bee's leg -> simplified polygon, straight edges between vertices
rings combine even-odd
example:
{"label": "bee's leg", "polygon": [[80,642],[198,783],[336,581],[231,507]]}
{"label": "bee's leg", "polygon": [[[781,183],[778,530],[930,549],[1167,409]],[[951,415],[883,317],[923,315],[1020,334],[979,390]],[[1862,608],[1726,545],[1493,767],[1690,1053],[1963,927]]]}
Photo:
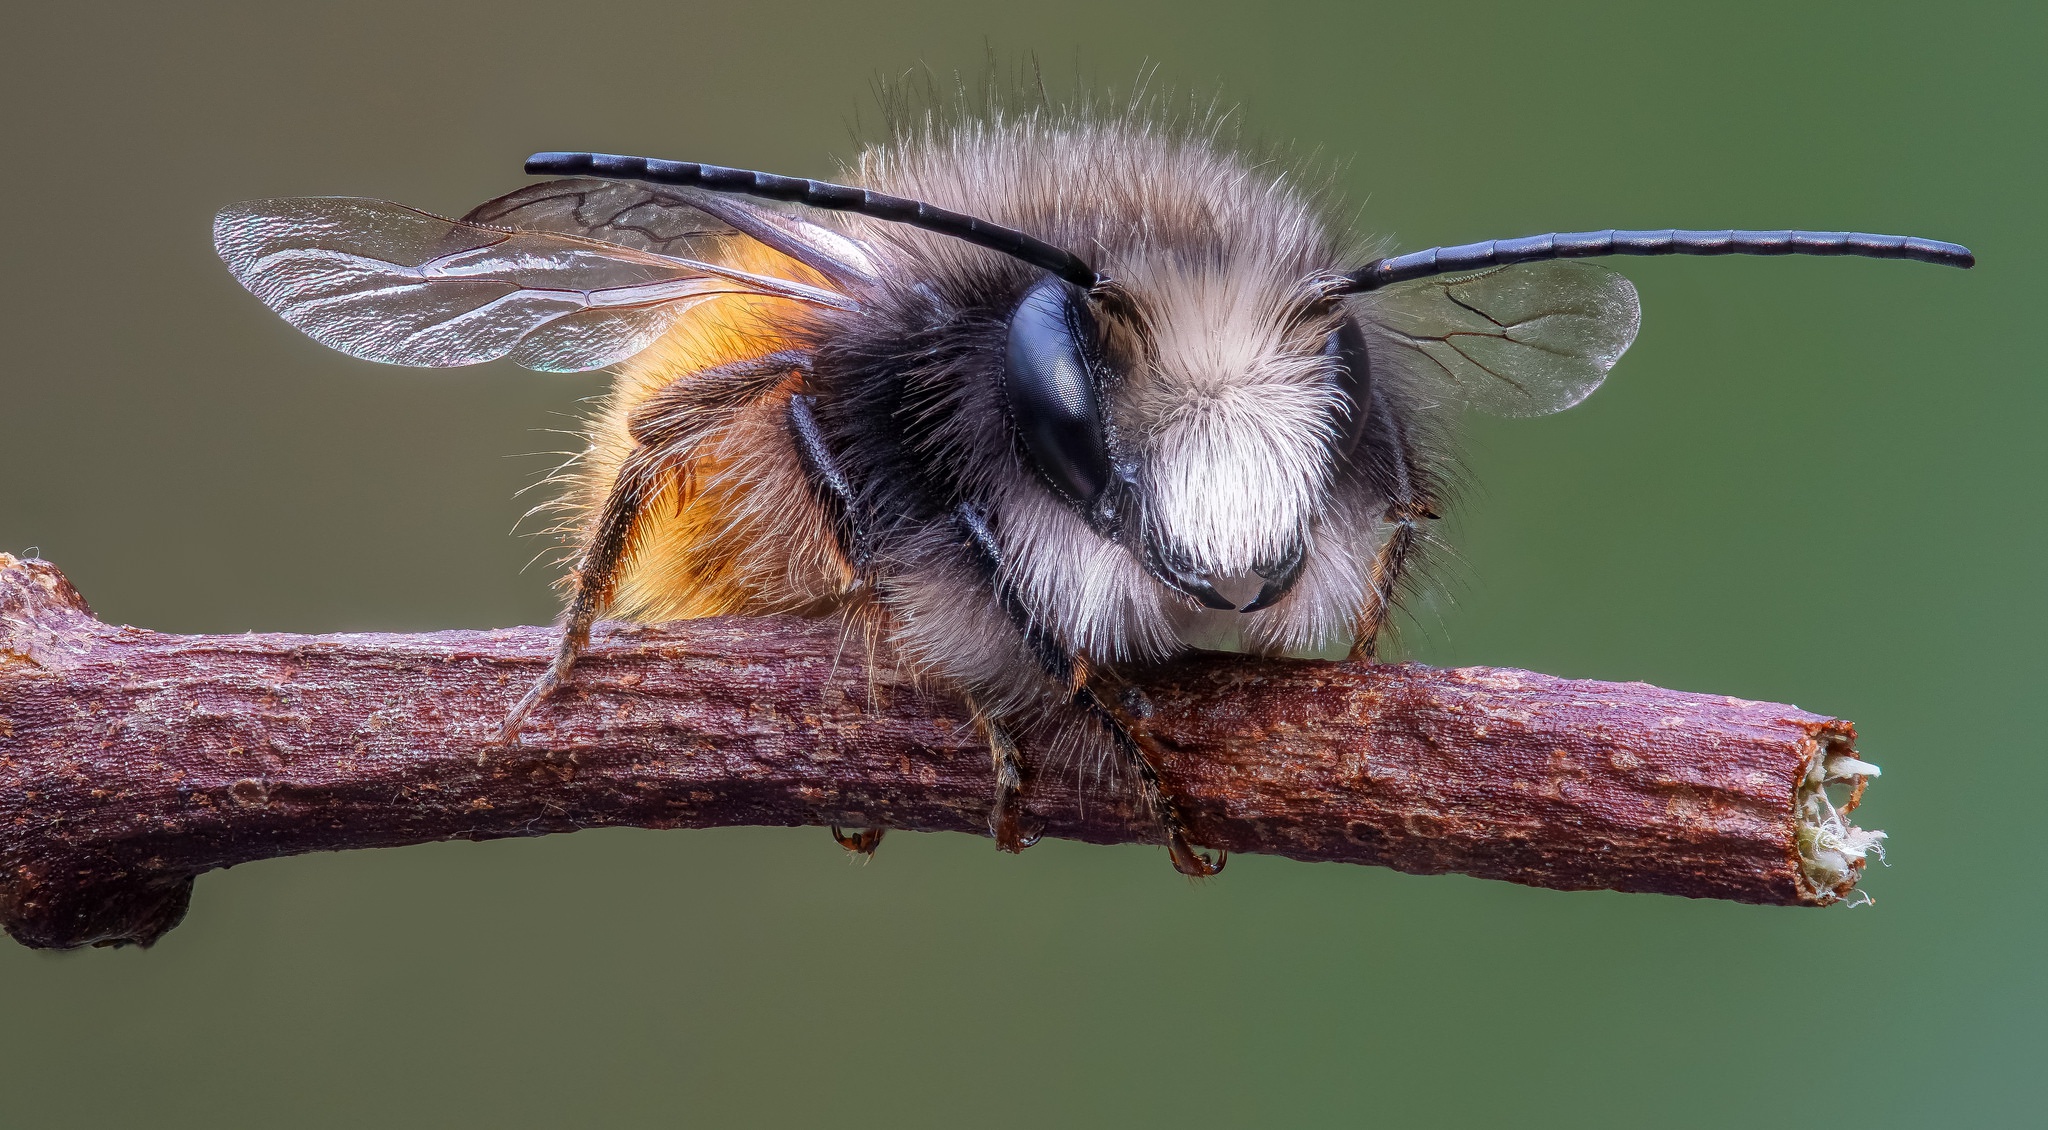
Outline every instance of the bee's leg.
{"label": "bee's leg", "polygon": [[973,705],[970,697],[976,723],[989,745],[995,782],[995,797],[988,820],[989,828],[999,850],[1014,854],[1019,853],[1038,842],[1043,825],[1029,814],[1024,805],[1025,767],[1017,742],[1005,727]]}
{"label": "bee's leg", "polygon": [[[1047,625],[1035,618],[1004,574],[1001,548],[978,508],[964,503],[956,508],[954,517],[972,555],[1013,626],[1047,678],[1070,692],[1076,685],[1083,665]],[[970,698],[969,706],[988,739],[997,783],[989,824],[1001,850],[1018,853],[1037,842],[1042,825],[1028,816],[1025,805],[1029,782],[1022,755],[1012,735]]]}
{"label": "bee's leg", "polygon": [[1420,521],[1437,518],[1432,502],[1431,477],[1421,465],[1411,438],[1383,397],[1375,394],[1373,398],[1363,447],[1371,453],[1363,468],[1368,481],[1389,503],[1383,519],[1391,525],[1368,567],[1368,591],[1356,621],[1351,659],[1372,659],[1376,654],[1378,636],[1388,620],[1406,570],[1423,536]]}
{"label": "bee's leg", "polygon": [[1177,871],[1194,878],[1209,878],[1223,871],[1228,853],[1218,848],[1212,858],[1199,852],[1188,840],[1186,823],[1175,796],[1166,789],[1158,773],[1159,754],[1145,741],[1141,727],[1133,724],[1125,711],[1115,706],[1092,686],[1083,686],[1073,700],[1105,730],[1119,756],[1137,773],[1141,798],[1165,834],[1171,862]]}
{"label": "bee's leg", "polygon": [[575,661],[588,644],[591,628],[608,603],[634,526],[642,510],[705,439],[730,423],[736,412],[782,383],[791,373],[808,371],[808,356],[788,351],[721,365],[680,377],[639,405],[628,424],[637,445],[622,462],[581,551],[571,580],[572,594],[563,619],[563,635],[548,669],[508,713],[491,745],[510,744],[533,709],[566,683]]}
{"label": "bee's leg", "polygon": [[838,547],[850,570],[858,577],[867,569],[871,555],[871,527],[851,482],[841,469],[829,448],[815,412],[816,397],[799,394],[790,397],[786,417],[788,432],[815,499],[826,512]]}
{"label": "bee's leg", "polygon": [[[817,398],[799,393],[791,397],[785,414],[789,436],[816,500],[826,512],[845,566],[856,585],[864,579],[870,556],[870,528],[850,480],[844,474],[830,450],[815,412]],[[879,827],[862,828],[848,834],[835,825],[831,829],[834,839],[849,852],[870,858],[880,844],[886,829]]]}
{"label": "bee's leg", "polygon": [[508,713],[491,745],[511,745],[530,712],[566,682],[573,664],[587,646],[592,626],[607,604],[633,526],[647,500],[657,492],[665,453],[641,446],[626,457],[600,511],[599,518],[580,555],[572,579],[572,595],[563,620],[563,633],[555,654],[546,671]]}
{"label": "bee's leg", "polygon": [[[1147,749],[1138,731],[1126,722],[1122,710],[1098,694],[1091,685],[1086,667],[1047,624],[1033,616],[1019,594],[1006,582],[1000,546],[979,510],[964,502],[955,511],[956,521],[1009,619],[1049,679],[1071,691],[1073,704],[1107,732],[1119,756],[1137,773],[1142,800],[1164,831],[1174,868],[1189,876],[1208,877],[1221,871],[1228,856],[1219,851],[1213,860],[1198,853],[1187,840],[1186,825],[1174,797],[1163,788],[1156,767],[1158,758]],[[1012,742],[999,729],[992,732],[991,743],[998,774],[997,810],[991,817],[992,826],[1002,822],[1007,801],[1005,790],[1005,750],[997,744],[996,734],[1005,739],[1022,790],[1022,765]],[[1034,832],[1028,841],[1013,850],[1019,850],[1038,838]]]}
{"label": "bee's leg", "polygon": [[1417,518],[1424,516],[1396,503],[1387,510],[1386,519],[1391,524],[1384,540],[1369,566],[1366,599],[1357,619],[1351,659],[1376,659],[1378,638],[1390,615],[1401,581],[1420,535]]}

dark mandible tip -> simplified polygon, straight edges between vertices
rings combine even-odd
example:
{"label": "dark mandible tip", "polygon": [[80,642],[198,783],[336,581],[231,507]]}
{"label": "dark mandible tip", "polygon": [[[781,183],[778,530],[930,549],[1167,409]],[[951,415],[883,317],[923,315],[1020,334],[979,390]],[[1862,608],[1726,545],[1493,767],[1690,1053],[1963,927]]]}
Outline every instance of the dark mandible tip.
{"label": "dark mandible tip", "polygon": [[697,188],[705,191],[738,194],[863,215],[933,231],[1002,253],[1046,270],[1079,287],[1092,290],[1107,282],[1076,255],[1017,230],[919,201],[833,183],[705,164],[593,153],[537,152],[524,162],[529,175],[589,176]]}
{"label": "dark mandible tip", "polygon": [[1714,230],[1609,230],[1593,232],[1559,233],[1436,248],[1378,259],[1342,276],[1349,282],[1336,293],[1361,293],[1403,281],[1525,262],[1618,255],[1811,255],[1909,259],[1964,268],[1975,266],[1975,256],[1962,245],[1920,238],[1849,232]]}

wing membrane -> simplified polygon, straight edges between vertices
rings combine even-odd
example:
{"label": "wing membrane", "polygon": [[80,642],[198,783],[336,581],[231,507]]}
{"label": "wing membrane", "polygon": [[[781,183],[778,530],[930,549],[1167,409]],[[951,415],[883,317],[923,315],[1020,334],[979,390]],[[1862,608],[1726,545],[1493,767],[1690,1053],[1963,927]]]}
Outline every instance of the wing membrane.
{"label": "wing membrane", "polygon": [[1593,393],[1635,338],[1641,316],[1636,291],[1626,277],[1604,268],[1576,261],[1544,261],[1392,285],[1368,295],[1357,307],[1362,326],[1372,336],[1372,356],[1399,365],[1456,402],[1498,416],[1538,416],[1568,409]]}
{"label": "wing membrane", "polygon": [[226,208],[215,220],[215,246],[237,280],[291,324],[323,344],[354,356],[387,363],[437,367],[474,364],[507,356],[530,368],[574,372],[609,365],[647,347],[687,307],[721,294],[771,295],[824,306],[850,307],[851,301],[832,291],[739,271],[698,260],[561,232],[504,228],[443,218],[385,201],[346,198],[302,198],[255,201]]}
{"label": "wing membrane", "polygon": [[653,187],[630,182],[571,178],[530,185],[479,205],[463,216],[461,221],[497,227],[568,234],[674,257],[702,259],[714,254],[719,243],[735,234],[731,226],[681,201],[664,198],[648,190]]}
{"label": "wing membrane", "polygon": [[671,186],[587,178],[567,178],[531,185],[478,206],[462,218],[466,221],[519,229],[561,232],[668,255],[705,259],[721,241],[743,235],[754,239],[817,270],[838,285],[873,283],[877,271],[863,245],[826,227],[738,199]]}

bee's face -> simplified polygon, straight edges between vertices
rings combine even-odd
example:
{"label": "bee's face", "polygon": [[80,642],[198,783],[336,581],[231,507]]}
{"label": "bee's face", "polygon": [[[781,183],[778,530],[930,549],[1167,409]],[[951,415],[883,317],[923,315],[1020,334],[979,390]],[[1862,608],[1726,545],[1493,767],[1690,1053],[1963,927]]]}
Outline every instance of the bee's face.
{"label": "bee's face", "polygon": [[1004,392],[1024,450],[1046,485],[1085,515],[1097,533],[1125,544],[1159,584],[1216,611],[1258,611],[1281,600],[1302,574],[1343,453],[1355,437],[1363,409],[1363,361],[1333,315],[1316,313],[1299,274],[1231,265],[1133,264],[1120,279],[1119,301],[1103,304],[1054,279],[1031,288],[1010,316]]}

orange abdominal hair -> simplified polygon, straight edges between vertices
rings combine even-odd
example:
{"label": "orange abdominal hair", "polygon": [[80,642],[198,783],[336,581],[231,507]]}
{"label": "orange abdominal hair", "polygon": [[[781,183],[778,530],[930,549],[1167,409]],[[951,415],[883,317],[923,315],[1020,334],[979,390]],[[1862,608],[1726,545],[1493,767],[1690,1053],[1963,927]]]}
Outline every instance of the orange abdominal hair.
{"label": "orange abdominal hair", "polygon": [[[782,418],[796,381],[793,373],[783,386],[734,412],[662,486],[636,521],[613,597],[614,614],[646,622],[735,614],[824,613],[844,601],[853,577],[796,462],[788,458]],[[649,399],[681,378],[736,361],[763,356],[794,345],[790,330],[803,322],[800,306],[773,298],[733,293],[685,310],[662,338],[620,366],[609,395],[587,424],[588,450],[557,474],[568,482],[561,533],[579,536],[600,510],[623,462],[636,445],[629,422]],[[814,277],[805,268],[751,240],[728,240],[720,265],[789,278]]]}

